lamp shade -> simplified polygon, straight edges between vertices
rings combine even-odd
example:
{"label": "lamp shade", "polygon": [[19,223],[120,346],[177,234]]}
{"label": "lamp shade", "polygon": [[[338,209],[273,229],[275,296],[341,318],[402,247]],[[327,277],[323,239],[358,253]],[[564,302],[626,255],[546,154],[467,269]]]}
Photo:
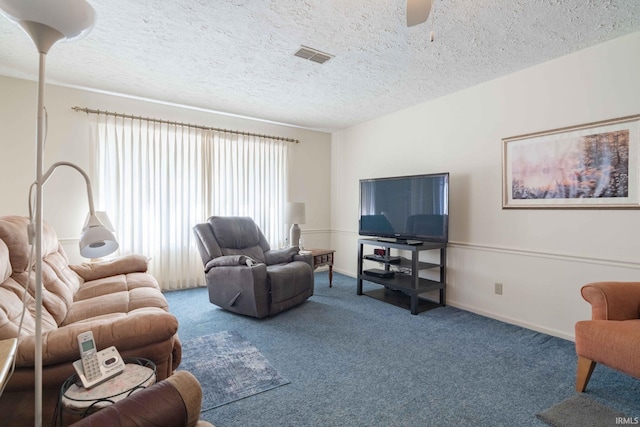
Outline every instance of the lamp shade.
{"label": "lamp shade", "polygon": [[305,224],[305,203],[297,202],[288,202],[285,207],[285,224]]}
{"label": "lamp shade", "polygon": [[0,0],[0,8],[9,19],[19,24],[27,22],[33,22],[48,26],[62,34],[66,39],[71,40],[79,38],[87,34],[93,26],[95,19],[95,14],[94,10],[86,0],[58,0],[54,1],[40,0]]}
{"label": "lamp shade", "polygon": [[[95,211],[95,218],[97,218],[101,225],[102,225],[108,230],[115,233],[115,228],[112,224],[108,215],[106,211]],[[86,217],[85,222],[83,226],[83,230],[87,228],[90,224],[91,217],[91,213],[88,213]]]}
{"label": "lamp shade", "polygon": [[95,19],[95,11],[86,0],[0,0],[0,10],[6,17],[20,25],[28,34],[34,42],[41,53],[46,53],[55,42],[62,39],[73,40],[84,36],[92,29]]}
{"label": "lamp shade", "polygon": [[[97,213],[93,215],[89,215],[81,236],[80,245],[80,254],[86,258],[98,258],[103,257],[112,253],[118,249],[119,245],[113,233],[98,220]],[[106,216],[106,212],[100,212],[107,220],[110,226],[111,223]]]}
{"label": "lamp shade", "polygon": [[83,233],[80,242],[80,254],[86,258],[99,258],[110,254],[117,250],[119,246],[112,232],[101,226],[94,226],[86,229]]}

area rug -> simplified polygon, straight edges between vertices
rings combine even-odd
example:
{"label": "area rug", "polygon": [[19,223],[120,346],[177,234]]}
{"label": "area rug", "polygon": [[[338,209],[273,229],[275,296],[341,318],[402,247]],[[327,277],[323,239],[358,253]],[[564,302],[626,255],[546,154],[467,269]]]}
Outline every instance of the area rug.
{"label": "area rug", "polygon": [[194,338],[182,343],[182,361],[179,369],[187,370],[194,374],[201,384],[203,392],[202,412],[207,411],[256,394],[270,390],[288,383],[259,351],[239,334],[235,331],[226,331]]}
{"label": "area rug", "polygon": [[554,427],[603,427],[620,425],[625,416],[624,414],[617,412],[606,406],[581,394],[577,394],[538,414],[537,417],[548,424]]}

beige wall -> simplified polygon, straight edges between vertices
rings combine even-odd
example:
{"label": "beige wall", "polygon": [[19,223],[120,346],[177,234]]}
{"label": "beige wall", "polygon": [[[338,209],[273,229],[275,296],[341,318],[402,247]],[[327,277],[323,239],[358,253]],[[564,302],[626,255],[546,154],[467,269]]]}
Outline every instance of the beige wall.
{"label": "beige wall", "polygon": [[[501,138],[631,115],[640,113],[640,32],[631,35],[542,64],[333,134],[332,141],[332,245],[337,251],[337,271],[355,275],[357,255],[358,180],[364,178],[416,174],[447,171],[451,173],[450,198],[450,235],[448,297],[449,304],[566,338],[573,338],[575,321],[590,317],[590,307],[580,298],[579,289],[586,282],[604,280],[640,280],[640,210],[502,210]],[[503,296],[494,294],[494,282],[504,283]]]}
{"label": "beige wall", "polygon": [[[49,128],[44,160],[45,168],[58,161],[72,161],[89,171],[89,128],[87,115],[70,110],[74,106],[79,106],[231,129],[289,137],[299,139],[301,143],[292,145],[292,167],[290,173],[289,200],[306,202],[307,222],[302,228],[306,244],[310,246],[330,246],[330,174],[331,135],[327,133],[166,105],[88,91],[47,85],[45,99],[49,120]],[[17,214],[25,216],[28,212],[28,187],[35,178],[35,131],[37,86],[34,82],[0,76],[0,201],[0,215]],[[77,248],[77,241],[88,207],[83,179],[71,169],[63,168],[57,170],[47,184],[44,191],[45,220],[54,226],[72,261],[81,261]]]}

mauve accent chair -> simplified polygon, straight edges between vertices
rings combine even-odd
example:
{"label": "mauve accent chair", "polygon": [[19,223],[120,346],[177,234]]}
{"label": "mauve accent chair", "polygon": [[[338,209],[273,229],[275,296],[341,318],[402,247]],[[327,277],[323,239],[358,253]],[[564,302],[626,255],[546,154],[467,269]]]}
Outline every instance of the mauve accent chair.
{"label": "mauve accent chair", "polygon": [[204,223],[195,225],[193,229],[200,254],[203,261],[210,302],[226,310],[253,317],[262,318],[276,314],[304,302],[313,295],[314,288],[313,260],[311,255],[300,255],[298,247],[272,250],[257,224],[249,217],[232,217],[212,216]]}
{"label": "mauve accent chair", "polygon": [[102,409],[73,424],[72,427],[138,427],[142,426],[155,427],[176,427],[180,426],[189,427],[215,427],[210,423],[200,419],[202,402],[202,387],[196,377],[188,371],[180,370],[171,376],[148,387],[137,391],[128,397]]}
{"label": "mauve accent chair", "polygon": [[634,377],[640,379],[640,282],[599,282],[587,284],[581,288],[582,297],[592,305],[592,320],[578,321],[575,326],[575,341],[578,358],[576,386],[576,391],[584,392],[595,367],[599,363]]}

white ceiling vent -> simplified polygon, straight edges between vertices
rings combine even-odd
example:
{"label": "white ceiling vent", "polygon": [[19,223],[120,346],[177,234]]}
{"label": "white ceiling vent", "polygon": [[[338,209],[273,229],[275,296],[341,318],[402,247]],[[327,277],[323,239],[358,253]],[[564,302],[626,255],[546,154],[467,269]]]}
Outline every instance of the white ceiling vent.
{"label": "white ceiling vent", "polygon": [[305,46],[301,46],[301,47],[294,55],[298,57],[312,61],[321,64],[329,60],[335,56]]}

